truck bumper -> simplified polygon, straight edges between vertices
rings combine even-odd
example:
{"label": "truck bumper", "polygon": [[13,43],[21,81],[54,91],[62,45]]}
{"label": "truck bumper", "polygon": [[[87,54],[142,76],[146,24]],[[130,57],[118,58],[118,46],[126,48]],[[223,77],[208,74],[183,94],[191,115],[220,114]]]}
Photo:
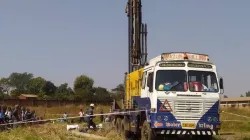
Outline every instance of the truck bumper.
{"label": "truck bumper", "polygon": [[156,133],[156,134],[165,135],[205,135],[203,136],[208,135],[218,135],[218,131],[210,130],[199,130],[183,129],[180,130],[176,129],[172,129],[168,130],[164,129],[154,129]]}
{"label": "truck bumper", "polygon": [[[220,122],[214,123],[209,123],[200,121],[195,123],[188,123],[176,121],[177,122],[160,122],[154,121],[156,122],[151,122],[151,126],[153,130],[154,129],[157,134],[161,134],[172,135],[170,134],[177,135],[175,134],[180,135],[218,135],[218,131],[220,128]],[[193,124],[192,127],[187,127],[183,124]]]}

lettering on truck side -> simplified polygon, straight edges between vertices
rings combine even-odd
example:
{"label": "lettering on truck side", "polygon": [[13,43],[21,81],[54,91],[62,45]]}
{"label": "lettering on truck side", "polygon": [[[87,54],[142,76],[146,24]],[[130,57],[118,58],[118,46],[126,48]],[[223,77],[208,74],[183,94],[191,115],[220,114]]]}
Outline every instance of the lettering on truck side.
{"label": "lettering on truck side", "polygon": [[177,128],[181,127],[181,123],[171,123],[167,122],[166,125],[168,127],[172,127]]}
{"label": "lettering on truck side", "polygon": [[212,124],[200,123],[198,125],[199,128],[204,128],[207,129],[205,128],[212,129],[213,129],[213,125]]}

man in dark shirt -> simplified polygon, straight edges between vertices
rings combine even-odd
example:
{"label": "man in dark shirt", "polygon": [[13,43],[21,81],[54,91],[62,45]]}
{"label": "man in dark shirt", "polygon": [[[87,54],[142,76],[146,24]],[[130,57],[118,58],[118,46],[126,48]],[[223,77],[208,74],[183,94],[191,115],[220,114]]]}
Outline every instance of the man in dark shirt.
{"label": "man in dark shirt", "polygon": [[[13,113],[13,119],[14,123],[20,121],[19,114],[20,111],[18,110],[20,109],[19,105],[15,105],[15,107]],[[13,127],[13,128],[17,128],[18,124],[14,124]]]}
{"label": "man in dark shirt", "polygon": [[27,112],[25,114],[25,119],[28,121],[32,121],[32,113],[29,108],[27,108]]}
{"label": "man in dark shirt", "polygon": [[95,104],[90,104],[90,109],[89,107],[87,114],[88,112],[89,117],[88,118],[88,128],[89,130],[91,125],[93,128],[94,129],[96,129],[96,125],[93,121],[93,117],[94,118],[96,117],[91,115],[93,115],[94,105]]}
{"label": "man in dark shirt", "polygon": [[20,121],[19,114],[19,105],[15,105],[15,107],[13,113],[13,118],[14,122],[16,122]]}

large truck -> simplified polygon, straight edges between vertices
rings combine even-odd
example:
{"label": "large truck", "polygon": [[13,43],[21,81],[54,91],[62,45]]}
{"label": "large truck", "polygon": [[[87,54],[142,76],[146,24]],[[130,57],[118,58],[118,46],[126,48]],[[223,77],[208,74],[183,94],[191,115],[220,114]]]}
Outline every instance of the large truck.
{"label": "large truck", "polygon": [[118,114],[113,116],[113,123],[118,133],[130,138],[133,136],[145,140],[151,140],[155,139],[159,136],[163,137],[184,135],[195,136],[203,139],[212,138],[212,135],[217,135],[220,128],[220,114],[219,110],[220,104],[220,95],[224,92],[223,83],[223,78],[218,76],[216,65],[211,62],[208,55],[186,52],[169,52],[163,53],[156,57],[148,61],[147,60],[147,47],[146,43],[147,31],[147,26],[141,23],[141,0],[128,0],[126,11],[129,18],[129,68],[128,73],[125,74],[125,96],[123,101],[119,104],[118,102],[114,102],[112,112],[121,112]]}

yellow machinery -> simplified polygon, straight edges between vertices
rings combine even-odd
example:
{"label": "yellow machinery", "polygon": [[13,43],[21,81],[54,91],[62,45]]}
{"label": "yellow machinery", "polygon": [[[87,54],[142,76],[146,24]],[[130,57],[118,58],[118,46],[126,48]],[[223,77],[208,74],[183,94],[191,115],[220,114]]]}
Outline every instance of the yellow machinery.
{"label": "yellow machinery", "polygon": [[134,71],[126,75],[125,81],[126,79],[125,86],[126,90],[125,91],[125,107],[126,109],[130,109],[132,105],[131,99],[132,101],[132,96],[141,96],[141,90],[142,80],[144,68],[141,68],[141,69]]}

